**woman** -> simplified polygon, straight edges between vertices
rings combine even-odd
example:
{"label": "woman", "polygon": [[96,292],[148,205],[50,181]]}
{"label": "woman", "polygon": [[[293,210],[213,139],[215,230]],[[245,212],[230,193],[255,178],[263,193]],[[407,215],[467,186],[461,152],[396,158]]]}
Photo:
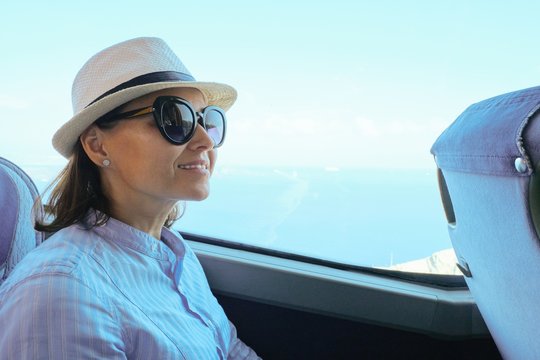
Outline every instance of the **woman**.
{"label": "woman", "polygon": [[176,205],[179,200],[204,200],[209,194],[209,178],[215,166],[216,148],[222,144],[225,133],[225,111],[235,102],[236,90],[224,84],[197,82],[167,45],[158,38],[138,38],[115,45],[98,53],[87,62],[75,77],[72,93],[74,116],[53,136],[53,146],[70,161],[59,177],[47,207],[52,219],[51,223],[38,222],[36,229],[54,233],[50,238],[23,259],[0,289],[0,353],[10,359],[44,358],[55,359],[115,358],[166,359],[256,359],[256,354],[236,337],[236,331],[211,293],[202,269],[193,252],[175,231],[168,228],[179,214]]}

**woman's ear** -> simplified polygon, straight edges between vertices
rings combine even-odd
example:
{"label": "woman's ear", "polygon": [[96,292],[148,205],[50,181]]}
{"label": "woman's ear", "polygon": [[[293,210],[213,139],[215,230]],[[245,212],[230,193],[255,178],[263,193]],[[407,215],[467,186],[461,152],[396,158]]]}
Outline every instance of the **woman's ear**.
{"label": "woman's ear", "polygon": [[106,150],[102,141],[103,140],[102,133],[99,128],[95,125],[90,125],[80,136],[80,141],[83,148],[85,152],[89,158],[96,166],[100,167],[104,166],[104,161],[108,159],[108,154]]}

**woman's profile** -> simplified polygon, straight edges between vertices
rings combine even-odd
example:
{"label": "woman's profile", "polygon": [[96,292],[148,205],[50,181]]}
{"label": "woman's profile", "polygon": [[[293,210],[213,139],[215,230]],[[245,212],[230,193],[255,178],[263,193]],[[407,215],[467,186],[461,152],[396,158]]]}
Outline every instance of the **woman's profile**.
{"label": "woman's profile", "polygon": [[209,195],[209,180],[216,162],[216,150],[224,141],[227,121],[225,113],[236,100],[236,91],[229,85],[197,81],[163,40],[156,38],[136,38],[112,46],[91,57],[77,74],[72,87],[73,117],[54,134],[52,146],[69,161],[58,178],[47,203],[48,219],[37,223],[37,229],[53,235],[23,259],[0,288],[0,355],[8,359],[258,359],[257,354],[236,337],[236,330],[211,292],[201,266],[194,253],[178,233],[169,228],[179,215],[178,201],[203,200]]}

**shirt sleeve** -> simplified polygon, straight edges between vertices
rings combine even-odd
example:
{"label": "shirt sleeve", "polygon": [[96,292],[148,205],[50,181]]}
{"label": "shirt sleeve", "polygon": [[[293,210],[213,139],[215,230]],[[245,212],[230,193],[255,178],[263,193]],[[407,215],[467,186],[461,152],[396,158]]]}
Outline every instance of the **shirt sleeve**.
{"label": "shirt sleeve", "polygon": [[252,349],[240,340],[237,336],[237,332],[235,326],[230,322],[229,322],[231,330],[231,339],[229,347],[229,351],[227,359],[230,360],[262,360]]}
{"label": "shirt sleeve", "polygon": [[99,299],[95,292],[86,286],[81,281],[66,274],[38,274],[23,280],[5,293],[0,303],[0,353],[8,359],[126,359],[120,326],[113,315],[111,307]]}

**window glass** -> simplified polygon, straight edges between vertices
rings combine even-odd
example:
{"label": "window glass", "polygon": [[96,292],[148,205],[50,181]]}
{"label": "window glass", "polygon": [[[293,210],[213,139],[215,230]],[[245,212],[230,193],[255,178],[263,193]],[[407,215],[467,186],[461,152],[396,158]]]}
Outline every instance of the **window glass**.
{"label": "window glass", "polygon": [[[71,82],[81,65],[94,53],[117,42],[139,36],[158,36],[166,40],[198,80],[224,82],[238,89],[238,101],[228,113],[229,121],[225,143],[220,149],[210,197],[202,203],[187,203],[185,215],[174,225],[182,231],[351,264],[415,271],[457,274],[437,185],[435,164],[429,150],[436,138],[469,104],[505,92],[537,85],[540,71],[535,22],[529,18],[539,10],[540,4],[529,1],[377,1],[319,1],[269,2],[217,1],[193,2],[161,1],[159,5],[132,1],[95,1],[84,4],[67,0],[51,2],[9,2],[0,6],[5,19],[0,23],[2,51],[0,71],[0,155],[23,166],[43,190],[66,161],[51,148],[50,140],[55,130],[71,116],[70,95]],[[430,257],[439,265],[428,267]]]}

